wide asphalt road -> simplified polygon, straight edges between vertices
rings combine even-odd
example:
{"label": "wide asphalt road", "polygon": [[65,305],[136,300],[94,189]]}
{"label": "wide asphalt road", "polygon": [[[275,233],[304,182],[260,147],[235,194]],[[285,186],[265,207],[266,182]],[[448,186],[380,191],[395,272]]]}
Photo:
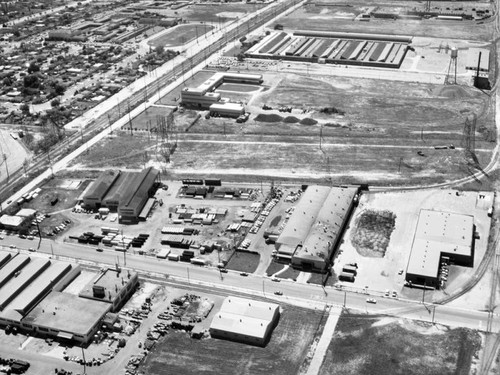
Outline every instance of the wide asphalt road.
{"label": "wide asphalt road", "polygon": [[[373,296],[363,292],[352,292],[332,287],[323,287],[312,284],[305,284],[284,280],[276,283],[267,277],[249,275],[244,277],[237,272],[220,273],[217,268],[195,266],[182,262],[175,262],[139,254],[130,249],[126,254],[104,247],[102,252],[97,252],[95,246],[80,245],[75,243],[59,243],[43,238],[37,253],[31,253],[38,256],[51,256],[56,259],[70,261],[77,260],[81,263],[101,267],[118,265],[138,271],[144,278],[149,276],[180,284],[190,283],[195,288],[203,287],[214,288],[230,292],[263,296],[287,303],[296,304],[312,308],[322,309],[327,304],[342,306],[354,312],[386,315],[482,330],[486,330],[490,316],[489,312],[456,308],[444,305],[423,304],[419,301],[413,301],[400,298]],[[30,248],[37,249],[38,239],[32,240],[22,239],[15,236],[7,236],[0,241],[1,249],[12,252],[26,252]],[[500,330],[500,320],[497,314],[493,314],[490,330],[494,332]],[[367,298],[374,298],[376,303],[367,302]],[[282,291],[282,296],[274,295],[275,291]],[[15,245],[15,249],[9,247]]]}

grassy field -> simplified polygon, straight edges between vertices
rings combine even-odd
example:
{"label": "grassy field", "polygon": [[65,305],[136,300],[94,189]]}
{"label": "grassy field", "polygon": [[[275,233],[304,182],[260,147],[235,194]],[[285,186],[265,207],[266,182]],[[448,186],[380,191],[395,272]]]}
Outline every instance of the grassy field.
{"label": "grassy field", "polygon": [[127,124],[121,129],[130,132],[130,127],[134,131],[140,130],[145,131],[155,131],[161,125],[162,121],[166,121],[166,118],[173,110],[165,107],[149,107],[138,116],[134,118]]}
{"label": "grassy field", "polygon": [[466,375],[470,373],[472,360],[481,347],[481,339],[478,333],[464,328],[450,329],[442,326],[438,328],[427,323],[410,321],[391,321],[381,322],[377,319],[364,316],[348,315],[342,315],[337,325],[336,330],[327,352],[319,374],[327,375],[340,373],[346,375],[398,374],[439,375],[451,374],[458,375]]}
{"label": "grassy field", "polygon": [[258,10],[267,5],[255,4],[233,3],[222,3],[220,4],[210,3],[205,4],[196,4],[173,10],[170,9],[166,10],[157,10],[154,12],[171,17],[179,17],[190,22],[209,22],[217,24],[221,24],[234,19],[238,16]]}
{"label": "grassy field", "polygon": [[172,331],[158,343],[152,353],[148,355],[145,363],[140,370],[150,375],[179,374],[187,375],[212,374],[265,375],[290,375],[297,374],[314,338],[321,333],[324,322],[322,318],[322,312],[303,309],[291,306],[283,305],[280,320],[273,332],[269,343],[263,348],[217,339],[195,340],[190,338],[186,333]]}
{"label": "grassy field", "polygon": [[257,268],[259,264],[260,258],[260,254],[240,251],[235,251],[226,266],[227,269],[229,269],[241,272],[253,273]]}
{"label": "grassy field", "polygon": [[[372,19],[368,22],[360,22],[352,20],[359,11],[358,7],[346,6],[340,2],[336,8],[330,1],[328,6],[317,6],[313,3],[309,3],[284,17],[277,19],[274,24],[281,24],[286,29],[317,30],[351,32],[395,34],[399,35],[424,36],[448,38],[490,41],[493,36],[493,22],[487,22],[480,24],[474,21],[464,21],[460,22],[431,19],[427,20],[389,19]],[[411,8],[417,4],[400,4],[396,8]],[[340,18],[345,15],[349,18]]]}
{"label": "grassy field", "polygon": [[82,154],[77,158],[72,161],[71,166],[78,166],[90,168],[143,168],[145,162],[149,161],[154,156],[155,142],[154,137],[140,136],[134,135],[132,136],[124,131],[118,133],[113,137],[109,137],[90,148],[88,152]]}
{"label": "grassy field", "polygon": [[296,280],[300,273],[300,271],[295,269],[290,266],[283,272],[275,276],[278,278]]}
{"label": "grassy field", "polygon": [[149,45],[156,48],[156,47],[161,46],[165,47],[178,46],[186,44],[198,37],[199,37],[209,32],[213,29],[213,26],[205,24],[187,24],[177,26],[169,32],[163,35],[148,42]]}
{"label": "grassy field", "polygon": [[266,271],[266,275],[269,276],[270,276],[280,271],[284,268],[285,264],[280,263],[273,261],[271,261]]}

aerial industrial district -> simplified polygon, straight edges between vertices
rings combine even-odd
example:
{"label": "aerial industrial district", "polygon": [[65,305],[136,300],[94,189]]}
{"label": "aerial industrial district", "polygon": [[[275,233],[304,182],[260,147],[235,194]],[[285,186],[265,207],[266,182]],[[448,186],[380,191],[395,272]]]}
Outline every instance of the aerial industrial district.
{"label": "aerial industrial district", "polygon": [[497,1],[389,1],[383,2],[329,0],[169,1],[160,0],[0,1],[0,374],[276,374],[280,375],[375,374],[496,374],[500,370],[499,205],[496,195],[499,184],[497,58],[500,24]]}

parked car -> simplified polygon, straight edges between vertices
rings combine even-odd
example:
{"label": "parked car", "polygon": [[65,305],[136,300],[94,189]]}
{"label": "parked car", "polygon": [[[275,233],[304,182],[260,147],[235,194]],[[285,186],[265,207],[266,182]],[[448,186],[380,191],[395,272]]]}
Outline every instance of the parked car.
{"label": "parked car", "polygon": [[223,273],[228,273],[228,270],[224,268],[220,268],[220,272]]}
{"label": "parked car", "polygon": [[27,250],[30,252],[36,252],[36,249],[35,249],[31,247]]}
{"label": "parked car", "polygon": [[96,251],[99,252],[103,252],[103,249],[101,248],[97,248]]}
{"label": "parked car", "polygon": [[275,277],[271,278],[271,281],[275,282],[279,282],[282,280],[278,279],[280,278]]}
{"label": "parked car", "polygon": [[366,300],[367,303],[375,304],[377,303],[376,299],[372,298],[369,298],[367,299]]}
{"label": "parked car", "polygon": [[277,295],[281,295],[279,296],[283,295],[283,292],[281,291],[275,291],[274,294]]}
{"label": "parked car", "polygon": [[240,273],[241,276],[246,276],[244,277],[248,276],[248,273],[244,272],[243,272]]}

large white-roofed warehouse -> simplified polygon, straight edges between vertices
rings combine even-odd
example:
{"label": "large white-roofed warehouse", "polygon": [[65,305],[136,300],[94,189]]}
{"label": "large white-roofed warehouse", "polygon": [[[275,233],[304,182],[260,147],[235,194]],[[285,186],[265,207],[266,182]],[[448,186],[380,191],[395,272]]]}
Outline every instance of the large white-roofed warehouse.
{"label": "large white-roofed warehouse", "polygon": [[355,187],[343,187],[309,186],[301,198],[283,231],[276,242],[277,258],[282,261],[290,261],[293,267],[307,271],[326,272],[330,264],[332,257],[339,245],[345,228],[350,217],[356,201],[359,188]]}
{"label": "large white-roofed warehouse", "polygon": [[472,266],[474,255],[474,234],[475,228],[473,216],[439,211],[421,210],[419,216],[406,273],[406,281],[412,285],[435,288],[439,288],[439,270],[442,262],[451,263],[463,266]]}
{"label": "large white-roofed warehouse", "polygon": [[258,301],[231,296],[229,296],[224,301],[219,311],[214,317],[210,326],[210,333],[212,337],[221,338],[245,343],[254,345],[265,346],[269,339],[274,328],[278,323],[280,312],[277,304]]}

